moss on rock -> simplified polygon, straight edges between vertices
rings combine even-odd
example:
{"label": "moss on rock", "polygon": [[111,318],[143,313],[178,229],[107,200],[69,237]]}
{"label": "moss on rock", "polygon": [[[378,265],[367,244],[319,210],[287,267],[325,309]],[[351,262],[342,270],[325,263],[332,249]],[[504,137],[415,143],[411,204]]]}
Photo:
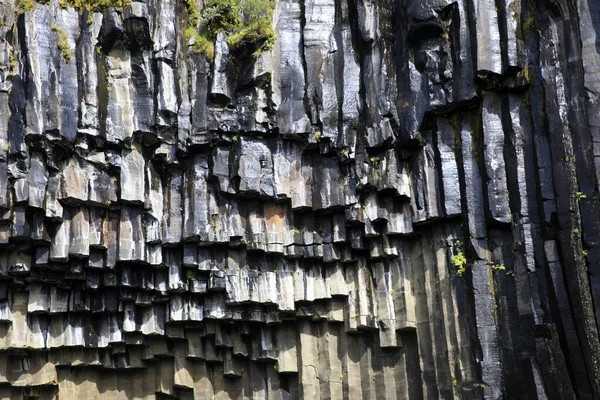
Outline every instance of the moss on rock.
{"label": "moss on rock", "polygon": [[52,38],[56,41],[58,47],[62,54],[64,58],[66,63],[69,63],[72,56],[72,51],[70,46],[68,42],[68,38],[66,33],[61,29],[54,24],[51,28],[53,32],[54,32],[58,35]]}
{"label": "moss on rock", "polygon": [[188,27],[185,34],[187,41],[194,37],[194,50],[205,53],[208,59],[212,61],[214,57],[214,43],[219,32],[223,32],[228,36],[227,42],[231,50],[235,51],[249,45],[253,45],[257,47],[253,53],[257,55],[264,51],[271,49],[277,38],[272,26],[272,18],[275,5],[275,0],[208,0],[203,10],[199,14],[194,0],[186,0],[188,12]]}
{"label": "moss on rock", "polygon": [[131,0],[59,0],[60,6],[64,8],[70,7],[74,8],[78,10],[99,11],[106,8],[112,7],[116,7],[121,8],[126,6],[131,3]]}

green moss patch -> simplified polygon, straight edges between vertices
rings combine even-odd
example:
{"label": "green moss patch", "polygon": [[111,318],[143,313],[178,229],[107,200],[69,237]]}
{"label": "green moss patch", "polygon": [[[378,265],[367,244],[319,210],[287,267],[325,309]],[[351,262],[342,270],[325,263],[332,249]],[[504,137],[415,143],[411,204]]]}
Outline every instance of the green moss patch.
{"label": "green moss patch", "polygon": [[246,46],[255,46],[254,56],[264,51],[271,49],[276,40],[276,36],[272,26],[272,18],[275,5],[275,0],[208,0],[203,10],[199,14],[194,0],[186,0],[188,12],[188,27],[185,33],[186,40],[195,37],[194,50],[204,53],[211,62],[214,57],[214,43],[219,32],[223,32],[227,37],[227,42],[230,48],[234,52]]}
{"label": "green moss patch", "polygon": [[[121,8],[126,6],[131,3],[131,0],[59,0],[59,5],[63,8],[71,7],[80,11],[85,10],[93,12],[100,11],[106,8],[113,7],[117,7]],[[20,14],[24,12],[30,11],[34,8],[36,1],[32,0],[17,0],[15,6],[17,14]],[[51,0],[38,0],[37,2],[41,4],[49,4]]]}
{"label": "green moss patch", "polygon": [[34,8],[35,4],[35,0],[17,0],[15,3],[15,15],[19,15],[25,12],[30,11]]}
{"label": "green moss patch", "polygon": [[70,7],[74,8],[78,10],[98,11],[106,8],[113,7],[121,8],[126,6],[131,3],[131,0],[59,0],[60,6],[64,8]]}
{"label": "green moss patch", "polygon": [[67,34],[61,29],[54,24],[51,28],[57,35],[53,38],[56,42],[58,47],[62,54],[64,58],[66,63],[69,63],[72,56],[72,51],[69,45],[68,40]]}

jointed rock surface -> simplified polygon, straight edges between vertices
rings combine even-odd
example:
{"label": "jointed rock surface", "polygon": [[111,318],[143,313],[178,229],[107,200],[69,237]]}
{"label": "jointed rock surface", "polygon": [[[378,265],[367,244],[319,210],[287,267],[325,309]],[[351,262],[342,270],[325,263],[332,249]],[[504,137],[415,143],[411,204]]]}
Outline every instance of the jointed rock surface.
{"label": "jointed rock surface", "polygon": [[245,39],[231,49],[225,31],[216,35],[213,54],[202,53],[196,43],[201,33],[204,1],[162,0],[122,1],[118,7],[72,8],[73,3],[0,0],[0,398],[21,399],[455,399],[600,399],[600,2],[593,0],[273,0],[272,24],[276,37],[272,48]]}

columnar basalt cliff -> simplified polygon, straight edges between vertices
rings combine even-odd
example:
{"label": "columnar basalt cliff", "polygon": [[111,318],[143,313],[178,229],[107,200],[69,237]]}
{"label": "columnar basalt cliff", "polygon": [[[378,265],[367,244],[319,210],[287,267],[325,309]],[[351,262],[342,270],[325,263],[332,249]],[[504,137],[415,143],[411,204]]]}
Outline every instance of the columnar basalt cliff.
{"label": "columnar basalt cliff", "polygon": [[[246,18],[238,0],[56,1],[0,0],[0,398],[83,399],[435,399],[600,398],[600,1],[593,0],[251,0],[272,22],[220,30],[226,19]],[[216,6],[239,12],[223,17]]]}

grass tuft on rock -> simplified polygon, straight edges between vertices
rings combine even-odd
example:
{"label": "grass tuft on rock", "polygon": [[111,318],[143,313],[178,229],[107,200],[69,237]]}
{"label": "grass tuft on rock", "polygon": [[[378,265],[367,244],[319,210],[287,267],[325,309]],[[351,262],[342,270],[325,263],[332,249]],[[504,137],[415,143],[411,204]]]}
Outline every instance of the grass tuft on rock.
{"label": "grass tuft on rock", "polygon": [[35,1],[33,0],[17,0],[15,3],[15,15],[19,15],[25,12],[33,10],[33,9],[35,5]]}
{"label": "grass tuft on rock", "polygon": [[203,10],[199,13],[194,0],[186,0],[188,12],[188,27],[185,33],[186,40],[194,39],[194,50],[205,54],[211,62],[214,57],[214,43],[219,32],[224,32],[227,36],[227,43],[233,52],[246,46],[254,46],[258,47],[252,54],[257,55],[272,48],[277,38],[272,26],[272,18],[275,5],[275,0],[208,0]]}
{"label": "grass tuft on rock", "polygon": [[111,7],[122,8],[126,6],[131,3],[131,0],[59,0],[59,5],[63,8],[71,7],[76,9],[81,10],[85,9],[92,12],[99,11]]}
{"label": "grass tuft on rock", "polygon": [[54,24],[50,29],[58,35],[54,39],[65,60],[66,63],[69,63],[72,56],[72,51],[69,45],[68,40],[67,34],[61,29]]}
{"label": "grass tuft on rock", "polygon": [[[62,9],[71,7],[81,12],[86,9],[88,13],[88,24],[92,23],[91,13],[102,11],[103,9],[111,7],[122,8],[130,4],[132,0],[59,0],[59,5]],[[17,0],[15,4],[15,15],[17,16],[29,11],[33,10],[36,2],[35,0]],[[44,5],[48,5],[51,0],[37,0],[37,3]]]}

